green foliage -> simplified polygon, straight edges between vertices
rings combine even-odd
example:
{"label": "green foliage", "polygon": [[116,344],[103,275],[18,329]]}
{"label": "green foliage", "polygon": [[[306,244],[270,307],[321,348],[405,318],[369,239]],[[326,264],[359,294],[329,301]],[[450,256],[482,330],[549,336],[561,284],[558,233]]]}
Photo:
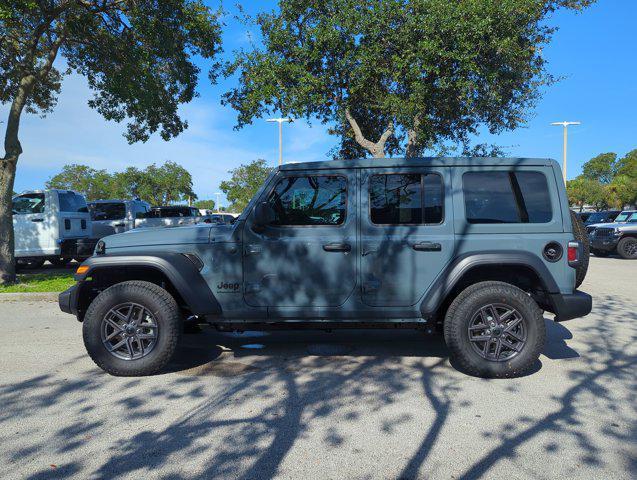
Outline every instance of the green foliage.
{"label": "green foliage", "polygon": [[73,190],[84,193],[88,200],[106,199],[111,198],[112,186],[112,177],[104,170],[97,170],[85,165],[73,164],[64,166],[61,172],[53,176],[46,184],[46,188]]}
{"label": "green foliage", "polygon": [[626,154],[623,158],[617,161],[616,168],[617,175],[625,175],[631,178],[637,179],[637,149],[634,149]]}
{"label": "green foliage", "polygon": [[625,206],[637,204],[637,149],[629,152],[619,160],[617,154],[611,152],[598,155],[587,162],[583,166],[583,174],[567,183],[567,192],[570,203],[581,207],[586,204],[595,206],[596,210],[605,209],[610,207],[621,209]]}
{"label": "green foliage", "polygon": [[567,182],[566,187],[569,204],[578,206],[581,210],[584,205],[593,205],[603,208],[604,191],[603,186],[597,181],[581,175]]}
{"label": "green foliage", "polygon": [[199,200],[193,203],[194,207],[199,209],[214,210],[215,208],[215,201],[211,199],[206,199],[208,200]]}
{"label": "green foliage", "polygon": [[[4,3],[0,10],[0,86],[0,103],[13,102],[18,95],[22,81],[46,63],[47,58],[62,53],[69,68],[85,76],[95,95],[89,104],[109,120],[128,121],[126,137],[131,142],[147,139],[150,134],[159,130],[162,137],[168,139],[180,133],[188,125],[178,115],[178,106],[193,99],[200,69],[193,62],[194,55],[209,59],[219,54],[221,28],[218,18],[220,12],[213,12],[199,0],[86,1],[82,2],[55,0],[44,2],[23,1]],[[27,111],[48,112],[55,106],[62,73],[52,66],[47,70],[39,70],[26,102]],[[209,75],[214,81],[220,65],[213,62]]]}
{"label": "green foliage", "polygon": [[263,39],[263,48],[236,52],[235,60],[226,66],[226,75],[239,75],[239,86],[224,94],[224,101],[238,111],[238,129],[257,118],[277,112],[299,118],[317,118],[322,122],[335,125],[331,131],[342,139],[337,152],[347,157],[368,153],[380,157],[400,150],[411,156],[446,143],[467,145],[470,137],[482,126],[495,133],[516,128],[522,124],[540,95],[540,87],[553,82],[541,52],[555,30],[547,24],[548,14],[559,7],[582,8],[592,2],[572,0],[492,0],[451,2],[447,0],[305,0],[281,0],[277,11],[258,15],[255,20]]}
{"label": "green foliage", "polygon": [[186,169],[174,162],[169,161],[160,166],[153,164],[142,170],[130,166],[124,171],[110,174],[103,170],[96,170],[88,166],[73,164],[64,166],[62,171],[51,178],[46,184],[47,188],[69,189],[84,193],[88,200],[109,199],[130,199],[138,197],[154,205],[165,205],[182,201],[193,200],[197,198],[192,189],[192,177]]}
{"label": "green foliage", "polygon": [[582,170],[585,177],[590,179],[599,181],[603,184],[609,184],[612,180],[616,173],[617,154],[613,153],[604,153],[596,156],[584,164]]}
{"label": "green foliage", "polygon": [[228,210],[239,214],[247,205],[256,192],[261,187],[272,170],[267,164],[265,160],[259,159],[230,171],[231,179],[220,184],[220,188],[225,194],[228,200],[231,204]]}

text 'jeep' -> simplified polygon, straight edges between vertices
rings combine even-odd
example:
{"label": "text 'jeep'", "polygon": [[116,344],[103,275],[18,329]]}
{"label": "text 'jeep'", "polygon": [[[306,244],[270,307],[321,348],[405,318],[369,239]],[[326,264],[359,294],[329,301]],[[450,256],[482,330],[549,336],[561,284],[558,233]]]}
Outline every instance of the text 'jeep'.
{"label": "text 'jeep'", "polygon": [[84,342],[90,355],[101,368],[115,375],[144,375],[160,371],[173,357],[185,319],[194,317],[225,330],[252,330],[274,328],[413,328],[433,331],[440,328],[456,364],[467,373],[487,377],[515,376],[529,369],[537,360],[545,341],[544,310],[554,313],[557,322],[587,315],[592,309],[591,296],[576,290],[584,278],[588,261],[588,240],[582,224],[570,212],[558,163],[548,159],[445,158],[375,159],[287,164],[274,171],[233,225],[199,225],[165,229],[139,229],[101,239],[93,256],[77,269],[75,285],[59,296],[60,308],[83,321]]}

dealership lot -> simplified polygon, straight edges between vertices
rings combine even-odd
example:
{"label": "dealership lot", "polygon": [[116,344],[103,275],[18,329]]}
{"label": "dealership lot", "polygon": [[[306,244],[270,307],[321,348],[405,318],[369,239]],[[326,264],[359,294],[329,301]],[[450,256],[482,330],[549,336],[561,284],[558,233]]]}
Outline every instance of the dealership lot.
{"label": "dealership lot", "polygon": [[484,380],[463,375],[450,367],[443,339],[411,331],[282,332],[230,334],[209,330],[184,336],[184,347],[168,373],[146,378],[114,378],[102,372],[89,359],[82,344],[80,323],[60,312],[52,300],[0,298],[1,347],[0,352],[0,458],[4,478],[193,478],[467,478],[601,478],[628,479],[637,477],[637,302],[636,261],[592,257],[590,271],[582,289],[594,295],[594,312],[586,318],[559,324],[547,320],[548,341],[536,370],[526,377],[507,380]]}

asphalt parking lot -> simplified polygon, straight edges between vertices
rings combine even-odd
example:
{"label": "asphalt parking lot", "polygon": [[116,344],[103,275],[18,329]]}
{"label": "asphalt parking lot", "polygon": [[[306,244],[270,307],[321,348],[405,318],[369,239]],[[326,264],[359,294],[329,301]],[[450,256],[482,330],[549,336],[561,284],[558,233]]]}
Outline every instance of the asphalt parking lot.
{"label": "asphalt parking lot", "polygon": [[186,335],[178,359],[165,374],[144,378],[114,378],[100,371],[89,359],[82,344],[80,324],[50,301],[0,298],[0,447],[1,477],[10,479],[89,478],[247,478],[347,478],[376,479],[573,478],[637,479],[637,263],[614,258],[591,258],[591,269],[582,289],[594,295],[595,309],[589,317],[556,324],[547,318],[548,342],[535,371],[522,378],[502,380],[473,379],[456,371],[449,363],[443,339],[409,331],[288,332],[225,334],[206,329],[202,333]]}

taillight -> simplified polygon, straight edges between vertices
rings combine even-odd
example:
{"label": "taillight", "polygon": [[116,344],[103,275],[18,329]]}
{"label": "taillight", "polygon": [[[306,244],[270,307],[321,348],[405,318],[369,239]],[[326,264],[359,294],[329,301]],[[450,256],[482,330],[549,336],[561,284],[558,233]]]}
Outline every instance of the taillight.
{"label": "taillight", "polygon": [[575,267],[579,264],[580,247],[580,243],[575,241],[568,242],[567,255],[567,259],[570,266]]}
{"label": "taillight", "polygon": [[70,230],[71,228],[71,220],[69,219],[65,219],[64,222],[65,228],[66,230]]}
{"label": "taillight", "polygon": [[85,219],[82,219],[81,222],[81,227],[83,230],[86,229],[87,224]]}

